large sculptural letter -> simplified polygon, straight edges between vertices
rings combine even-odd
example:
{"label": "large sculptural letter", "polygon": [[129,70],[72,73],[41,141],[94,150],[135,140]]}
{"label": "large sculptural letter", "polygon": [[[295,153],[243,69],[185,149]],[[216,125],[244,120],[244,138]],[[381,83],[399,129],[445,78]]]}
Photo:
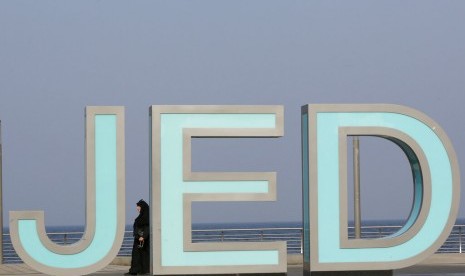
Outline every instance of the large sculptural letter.
{"label": "large sculptural letter", "polygon": [[196,201],[253,201],[276,200],[276,173],[224,173],[191,172],[191,137],[277,137],[283,135],[283,109],[279,106],[152,106],[151,111],[152,128],[151,185],[153,254],[153,271],[155,275],[170,274],[261,273],[272,272],[283,272],[287,271],[286,260],[286,248],[284,242],[242,243],[193,243],[191,237],[191,202]]}
{"label": "large sculptural letter", "polygon": [[[307,105],[302,108],[303,169],[304,255],[304,266],[307,271],[325,271],[390,270],[415,264],[432,254],[443,244],[454,225],[458,210],[460,189],[459,170],[454,150],[444,131],[432,120],[424,114],[410,108],[396,105]],[[410,164],[413,176],[414,195],[410,215],[405,225],[396,233],[388,237],[377,239],[349,239],[347,233],[347,135],[361,135],[382,137],[395,143],[404,151]]]}
{"label": "large sculptural letter", "polygon": [[75,244],[67,245],[58,245],[50,241],[45,232],[43,211],[10,211],[10,230],[12,243],[20,258],[28,265],[37,270],[50,275],[79,275],[92,273],[108,265],[117,254],[121,246],[124,235],[125,223],[125,184],[124,155],[124,107],[86,107],[86,186],[86,230],[81,240]]}

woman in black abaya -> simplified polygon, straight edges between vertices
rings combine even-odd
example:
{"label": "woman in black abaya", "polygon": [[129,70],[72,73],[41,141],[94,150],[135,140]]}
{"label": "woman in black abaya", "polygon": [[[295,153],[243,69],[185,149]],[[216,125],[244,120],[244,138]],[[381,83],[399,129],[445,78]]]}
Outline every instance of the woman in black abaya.
{"label": "woman in black abaya", "polygon": [[129,272],[124,275],[142,275],[150,273],[150,256],[149,223],[149,205],[145,201],[141,199],[136,205],[139,212],[138,216],[135,220],[133,226],[133,232],[134,240],[133,244],[132,253],[131,266]]}

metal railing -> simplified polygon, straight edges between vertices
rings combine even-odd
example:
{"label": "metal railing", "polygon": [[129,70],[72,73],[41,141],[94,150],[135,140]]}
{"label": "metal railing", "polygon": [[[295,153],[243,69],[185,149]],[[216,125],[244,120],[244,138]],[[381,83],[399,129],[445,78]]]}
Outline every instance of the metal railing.
{"label": "metal railing", "polygon": [[302,253],[302,228],[256,228],[250,229],[244,228],[246,229],[212,229],[192,230],[192,243],[209,242],[255,242],[278,241],[286,241],[288,254],[297,254]]}
{"label": "metal railing", "polygon": [[[77,242],[82,238],[83,232],[51,232],[46,234],[49,238],[49,239],[57,244],[62,245],[68,245]],[[18,263],[22,262],[20,258],[17,255],[13,247],[8,233],[3,233],[3,263]],[[131,256],[132,247],[133,239],[132,235],[132,231],[125,231],[123,243],[119,251],[118,256]]]}
{"label": "metal railing", "polygon": [[[465,248],[463,247],[465,225],[455,225],[452,230],[448,238],[444,243],[437,251],[436,253],[464,253]],[[396,232],[402,228],[402,226],[363,226],[362,229],[362,238],[367,239],[373,239],[386,237]],[[349,227],[349,238],[353,238],[353,227]]]}
{"label": "metal railing", "polygon": [[[192,243],[211,242],[254,242],[277,241],[287,241],[287,254],[298,254],[302,253],[302,241],[303,233],[302,228],[245,228],[241,229],[212,229],[192,230]],[[464,240],[465,225],[455,225],[448,238],[436,253],[465,253]],[[361,237],[365,239],[374,239],[388,236],[398,231],[402,226],[363,226],[361,230]],[[58,232],[56,233],[47,233],[48,237],[54,242],[62,245],[71,244],[79,241],[84,232]],[[15,263],[22,262],[15,252],[10,240],[9,234],[3,233],[3,263]],[[122,245],[117,256],[130,256],[133,242],[132,231],[126,231]],[[349,238],[354,238],[354,231],[353,227],[348,227]]]}

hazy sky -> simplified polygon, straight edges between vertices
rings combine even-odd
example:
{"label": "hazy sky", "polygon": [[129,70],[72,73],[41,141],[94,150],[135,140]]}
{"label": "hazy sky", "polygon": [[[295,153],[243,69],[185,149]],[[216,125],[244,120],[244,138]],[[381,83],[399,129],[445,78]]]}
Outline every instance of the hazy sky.
{"label": "hazy sky", "polygon": [[[450,137],[457,153],[461,170],[465,172],[465,133],[463,128],[465,89],[465,1],[393,0],[365,1],[295,0],[77,1],[5,1],[0,1],[0,118],[2,122],[4,221],[7,226],[9,210],[45,210],[46,225],[74,225],[84,223],[84,108],[88,105],[121,105],[126,107],[126,197],[127,222],[135,217],[135,203],[141,198],[148,199],[149,172],[149,106],[155,104],[198,104],[285,105],[285,136],[277,139],[197,139],[193,146],[193,169],[198,170],[278,171],[278,201],[274,203],[222,203],[194,205],[194,221],[300,221],[301,215],[300,106],[310,103],[392,103],[406,105],[424,112],[438,122]],[[362,199],[364,219],[406,218],[411,203],[412,183],[407,160],[396,146],[381,139],[362,139]],[[465,206],[462,202],[459,216],[465,217]]]}

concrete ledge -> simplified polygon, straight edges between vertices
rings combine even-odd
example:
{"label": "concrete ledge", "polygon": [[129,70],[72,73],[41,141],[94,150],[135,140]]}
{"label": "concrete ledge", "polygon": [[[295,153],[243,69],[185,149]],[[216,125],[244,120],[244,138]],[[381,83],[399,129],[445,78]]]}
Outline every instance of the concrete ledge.
{"label": "concrete ledge", "polygon": [[[418,264],[419,265],[427,265],[436,264],[434,265],[443,264],[465,264],[465,253],[438,253],[432,255],[423,261]],[[287,258],[288,265],[302,265],[303,263],[303,254],[289,254],[288,253]]]}
{"label": "concrete ledge", "polygon": [[425,260],[419,263],[419,264],[423,265],[428,264],[464,264],[465,262],[465,253],[442,253],[440,254],[436,254],[432,255]]}
{"label": "concrete ledge", "polygon": [[109,264],[111,265],[128,266],[130,266],[131,262],[131,257],[117,257]]}
{"label": "concrete ledge", "polygon": [[[435,254],[429,257],[425,260],[417,265],[429,265],[436,264],[434,265],[443,264],[465,264],[465,253],[443,253],[439,254]],[[303,265],[303,254],[287,254],[287,265]],[[131,257],[116,257],[110,264],[113,265],[130,266],[131,261]]]}
{"label": "concrete ledge", "polygon": [[381,271],[339,271],[319,272],[310,272],[304,271],[303,274],[305,276],[392,276],[394,271],[390,270],[383,270]]}
{"label": "concrete ledge", "polygon": [[[287,264],[290,265],[302,265],[303,263],[303,258],[302,254],[288,254],[287,257]],[[130,266],[131,261],[131,257],[116,257],[111,263],[111,265],[115,265]]]}
{"label": "concrete ledge", "polygon": [[303,254],[288,254],[287,257],[287,264],[290,265],[302,265],[303,263]]}

